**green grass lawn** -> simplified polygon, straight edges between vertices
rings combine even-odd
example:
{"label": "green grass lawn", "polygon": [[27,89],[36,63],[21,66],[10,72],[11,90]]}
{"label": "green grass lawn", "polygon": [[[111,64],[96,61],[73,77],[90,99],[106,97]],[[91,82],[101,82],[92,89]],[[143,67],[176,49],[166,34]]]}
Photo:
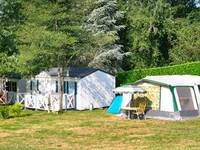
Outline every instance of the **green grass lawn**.
{"label": "green grass lawn", "polygon": [[48,114],[47,112],[31,111],[25,111],[24,113],[29,115],[23,117],[13,118],[6,120],[0,119],[0,149],[11,150],[25,150],[66,149],[75,149],[79,150],[86,149],[134,149],[193,149],[199,149],[200,145],[200,119],[197,119],[185,121],[166,121],[147,119],[149,120],[128,120],[108,115],[105,110],[97,110],[93,111],[69,111],[60,115],[52,114]]}

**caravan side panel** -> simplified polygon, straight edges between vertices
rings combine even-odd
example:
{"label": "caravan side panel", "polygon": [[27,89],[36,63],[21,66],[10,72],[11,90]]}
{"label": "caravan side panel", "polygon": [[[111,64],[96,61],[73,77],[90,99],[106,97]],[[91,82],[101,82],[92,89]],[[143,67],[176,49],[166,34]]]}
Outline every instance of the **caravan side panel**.
{"label": "caravan side panel", "polygon": [[200,109],[200,85],[195,85],[194,88],[196,95],[198,106],[199,111]]}
{"label": "caravan side panel", "polygon": [[109,74],[105,73],[101,71],[97,71],[93,73],[84,78],[81,79],[77,84],[77,95],[76,108],[79,110],[90,109],[90,107],[97,108],[105,107],[110,106],[111,103],[114,97],[114,95],[112,91],[115,87],[115,77]]}
{"label": "caravan side panel", "polygon": [[128,103],[129,105],[132,99],[132,94],[128,93],[123,93],[123,97],[122,106],[120,107],[128,107]]}
{"label": "caravan side panel", "polygon": [[160,111],[174,112],[172,111],[174,111],[173,108],[173,97],[171,92],[169,88],[167,87],[161,87],[161,96],[160,107]]}

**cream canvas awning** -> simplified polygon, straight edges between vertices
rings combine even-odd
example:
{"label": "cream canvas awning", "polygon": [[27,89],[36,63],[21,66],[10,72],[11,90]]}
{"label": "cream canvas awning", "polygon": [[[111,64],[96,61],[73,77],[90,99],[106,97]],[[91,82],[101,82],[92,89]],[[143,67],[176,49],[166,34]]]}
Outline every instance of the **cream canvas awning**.
{"label": "cream canvas awning", "polygon": [[113,90],[113,91],[115,94],[130,93],[134,93],[132,94],[137,93],[146,93],[146,91],[140,87],[139,87],[135,85],[127,85],[119,87],[118,87]]}

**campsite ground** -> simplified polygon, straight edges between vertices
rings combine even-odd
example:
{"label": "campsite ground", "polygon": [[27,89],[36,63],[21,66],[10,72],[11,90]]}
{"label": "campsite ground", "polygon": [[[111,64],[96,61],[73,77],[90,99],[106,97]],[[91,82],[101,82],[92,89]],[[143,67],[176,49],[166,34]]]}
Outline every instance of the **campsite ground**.
{"label": "campsite ground", "polygon": [[0,119],[0,149],[11,150],[15,149],[22,150],[65,149],[131,149],[137,148],[137,150],[142,149],[199,149],[200,145],[200,119],[197,119],[185,121],[168,121],[154,120],[150,119],[141,121],[137,120],[128,120],[108,115],[105,110],[97,110],[93,111],[84,111],[80,112],[76,111],[69,111],[59,115],[36,111],[25,111],[24,117],[12,118],[5,120]]}

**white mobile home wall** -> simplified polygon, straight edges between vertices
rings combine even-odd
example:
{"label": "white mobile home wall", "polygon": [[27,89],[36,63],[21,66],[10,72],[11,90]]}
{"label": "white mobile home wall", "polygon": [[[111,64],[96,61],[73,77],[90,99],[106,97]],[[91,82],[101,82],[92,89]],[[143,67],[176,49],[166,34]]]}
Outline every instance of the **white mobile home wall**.
{"label": "white mobile home wall", "polygon": [[198,105],[199,110],[200,112],[200,83],[199,85],[195,85],[194,87],[194,91],[195,91]]}
{"label": "white mobile home wall", "polygon": [[115,87],[115,77],[111,75],[101,71],[97,71],[79,80],[77,84],[77,90],[76,109],[79,110],[90,109],[90,107],[96,108],[100,108],[109,106],[111,103],[114,97],[114,95],[112,91]]}
{"label": "white mobile home wall", "polygon": [[[55,110],[53,111],[58,111],[60,106],[59,103],[59,95],[58,90],[56,93],[56,82],[58,82],[58,77],[54,77],[50,76],[45,72],[41,72],[41,73],[27,82],[28,83],[26,89],[27,87],[27,93],[25,96],[26,101],[25,103],[25,107],[28,108],[38,109],[45,110],[49,109],[47,106],[49,102],[52,104],[50,109]],[[68,93],[64,93],[63,96],[63,109],[65,109],[69,108],[67,104],[68,95],[73,93],[66,94]],[[70,77],[66,77],[65,76],[64,81],[70,81],[77,82],[77,80],[69,78]],[[30,90],[31,84],[32,81],[32,90]],[[45,109],[44,107],[45,104]],[[74,107],[75,109],[75,104]]]}
{"label": "white mobile home wall", "polygon": [[160,103],[160,111],[174,112],[173,103],[173,97],[171,92],[169,88],[167,87],[161,87],[161,93],[160,91],[161,95],[159,96],[161,96]]}
{"label": "white mobile home wall", "polygon": [[[174,112],[173,103],[173,97],[171,92],[169,88],[167,87],[161,87],[161,96],[160,107],[160,111]],[[190,87],[191,94],[192,98],[192,100],[194,107],[195,110],[198,110],[197,102],[199,91],[195,90],[193,90],[193,87]],[[179,111],[183,111],[182,110],[179,98],[177,91],[177,86],[174,91],[175,96],[177,105]]]}

